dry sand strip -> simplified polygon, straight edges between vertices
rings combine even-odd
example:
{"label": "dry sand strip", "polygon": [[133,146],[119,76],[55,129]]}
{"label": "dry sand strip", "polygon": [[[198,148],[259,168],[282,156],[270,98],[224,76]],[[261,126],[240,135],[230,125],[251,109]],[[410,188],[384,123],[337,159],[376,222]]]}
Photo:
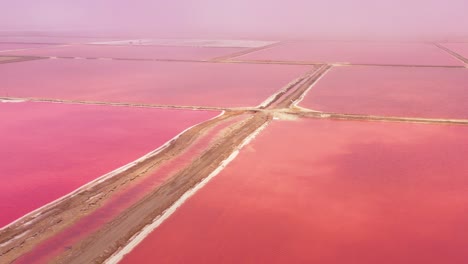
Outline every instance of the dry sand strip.
{"label": "dry sand strip", "polygon": [[269,97],[266,100],[256,107],[256,109],[264,109],[269,107],[276,103],[279,100],[288,93],[313,75],[321,67],[317,66],[316,66],[311,68],[313,69],[311,70],[299,77],[290,82],[280,90]]}
{"label": "dry sand strip", "polygon": [[448,53],[455,58],[466,64],[468,64],[468,58],[466,58],[459,54],[451,50],[440,44],[436,43],[434,43],[434,45]]}
{"label": "dry sand strip", "polygon": [[0,62],[4,62],[14,60],[18,58],[14,57],[0,57]]}
{"label": "dry sand strip", "polygon": [[21,62],[26,61],[44,59],[48,59],[44,57],[26,56],[17,57],[7,56],[0,56],[0,64],[5,64],[10,63]]}
{"label": "dry sand strip", "polygon": [[99,42],[95,42],[87,43],[89,45],[99,45],[122,46],[152,46],[175,47],[212,48],[254,48],[261,47],[272,44],[278,41],[259,40],[255,40],[243,39],[239,40],[229,39],[183,39],[159,38],[155,39],[147,38],[145,39],[133,39],[110,41]]}
{"label": "dry sand strip", "polygon": [[287,92],[280,98],[270,104],[268,108],[271,109],[278,109],[289,108],[296,105],[298,101],[302,100],[303,96],[309,91],[312,86],[316,83],[331,69],[332,65],[321,65],[317,70],[312,73],[306,78],[297,84],[294,88]]}
{"label": "dry sand strip", "polygon": [[281,42],[277,42],[267,45],[254,48],[250,48],[245,50],[230,54],[214,58],[209,61],[213,62],[221,62],[228,61],[233,58],[241,56],[252,53],[258,51],[267,49],[271,48],[288,43],[287,41],[283,41]]}
{"label": "dry sand strip", "polygon": [[217,62],[229,63],[258,64],[268,64],[291,65],[318,65],[329,64],[335,66],[369,66],[392,67],[407,67],[436,68],[466,68],[461,65],[433,65],[413,64],[415,65],[409,64],[376,64],[378,63],[372,64],[357,63],[343,62],[335,62],[313,61],[299,61],[265,60],[236,60],[232,60],[216,61]]}
{"label": "dry sand strip", "polygon": [[[268,60],[249,60],[235,59],[232,59],[228,60],[219,60],[214,62],[234,63],[258,64],[269,64],[290,65],[317,65],[328,64],[325,62],[317,62],[297,61],[288,61]],[[341,64],[348,65],[348,63],[347,63],[343,63]]]}
{"label": "dry sand strip", "polygon": [[468,119],[454,119],[432,118],[403,117],[383,116],[368,115],[350,114],[340,113],[324,112],[306,109],[298,107],[299,108],[288,109],[281,111],[273,112],[274,115],[277,114],[281,115],[282,114],[294,116],[299,117],[309,118],[330,119],[338,120],[359,121],[386,122],[414,123],[427,124],[454,125],[468,125]]}
{"label": "dry sand strip", "polygon": [[131,238],[127,245],[118,251],[114,253],[111,257],[107,259],[104,263],[109,264],[114,264],[119,262],[124,256],[130,252],[140,243],[153,231],[158,227],[166,220],[183,204],[198,191],[206,185],[210,181],[215,177],[228,165],[237,157],[241,149],[247,145],[259,134],[268,126],[269,122],[267,122],[251,134],[246,138],[244,140],[230,156],[224,160],[222,162],[210,175],[205,178],[199,183],[182,195],[173,205],[163,212],[163,214],[158,216],[154,219],[152,223],[144,227],[141,231]]}
{"label": "dry sand strip", "polygon": [[[226,122],[246,112],[229,112],[195,126],[181,134],[176,138],[167,143],[167,146],[148,158],[138,162],[133,163],[130,167],[112,176],[97,180],[93,184],[87,185],[63,199],[42,208],[20,219],[7,227],[0,230],[0,258],[3,263],[9,263],[28,252],[45,240],[50,238],[69,227],[83,217],[93,212],[111,198],[128,185],[135,181],[140,180],[149,175],[156,169],[166,162],[171,160],[184,152],[186,148],[195,142],[212,129],[221,123]],[[202,163],[197,166],[209,168],[213,164],[210,158],[200,160]],[[104,248],[95,248],[95,253],[101,254]],[[107,235],[115,234],[114,230]],[[116,235],[123,235],[117,232]]]}
{"label": "dry sand strip", "polygon": [[[34,58],[41,59],[64,59],[87,60],[106,60],[129,61],[141,61],[166,62],[172,62],[176,63],[178,62],[185,63],[183,62],[198,63],[216,63],[239,64],[268,64],[291,65],[320,65],[324,63],[308,62],[280,61],[273,61],[251,60],[225,60],[203,59],[198,60],[188,59],[167,59],[145,58],[131,58],[109,57],[86,57],[64,56],[42,56]],[[26,58],[32,58],[32,56],[20,56]]]}
{"label": "dry sand strip", "polygon": [[425,65],[421,64],[417,65],[405,64],[368,64],[360,63],[362,64],[354,63],[351,63],[347,64],[336,64],[333,66],[369,66],[388,67],[397,67],[416,68],[453,68],[451,69],[465,68],[464,66],[460,65]]}
{"label": "dry sand strip", "polygon": [[175,105],[171,105],[149,104],[141,103],[119,102],[108,102],[98,101],[76,100],[70,100],[60,99],[46,98],[24,97],[0,97],[0,101],[6,101],[37,102],[55,103],[72,104],[97,105],[115,106],[126,107],[148,108],[169,109],[195,110],[212,111],[255,111],[257,108],[243,108],[245,107],[237,108],[210,107],[204,106],[195,106]]}
{"label": "dry sand strip", "polygon": [[192,163],[180,171],[134,205],[128,208],[120,215],[93,234],[73,245],[70,250],[66,251],[51,262],[54,263],[101,263],[108,259],[113,254],[127,245],[131,239],[143,229],[152,223],[154,219],[161,215],[177,201],[188,191],[195,187],[219,167],[237,150],[248,137],[271,120],[271,117],[263,113],[255,113],[250,118],[235,125],[221,137],[209,148],[204,152]]}

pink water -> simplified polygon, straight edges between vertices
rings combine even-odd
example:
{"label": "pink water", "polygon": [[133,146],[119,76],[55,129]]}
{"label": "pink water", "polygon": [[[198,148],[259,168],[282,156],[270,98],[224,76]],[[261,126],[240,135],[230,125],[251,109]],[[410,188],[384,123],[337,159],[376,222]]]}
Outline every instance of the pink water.
{"label": "pink water", "polygon": [[231,54],[243,50],[242,48],[217,48],[195,47],[172,47],[164,46],[124,45],[74,45],[72,46],[67,46],[53,47],[45,49],[40,49],[23,51],[8,53],[14,55],[42,56],[51,57],[74,57],[97,58],[113,58],[136,59],[160,59],[183,60],[206,60]]}
{"label": "pink water", "polygon": [[188,127],[208,119],[218,114],[218,112],[152,109],[80,105],[72,105],[41,103],[20,103],[12,104],[0,103],[0,132],[0,168],[0,228],[21,216],[54,200],[97,178],[134,160],[157,148]]}
{"label": "pink water", "polygon": [[65,250],[63,245],[72,245],[87,236],[96,231],[124,211],[133,204],[141,199],[160,185],[165,180],[179,170],[189,164],[209,146],[220,132],[228,126],[247,118],[247,115],[243,115],[221,124],[212,129],[206,134],[192,144],[180,155],[171,160],[167,161],[150,175],[143,179],[135,181],[124,189],[119,191],[119,194],[112,198],[102,206],[95,211],[79,220],[78,222],[60,233],[42,243],[27,254],[16,260],[19,263],[49,263],[51,259]]}
{"label": "pink water", "polygon": [[411,65],[464,65],[462,63],[444,51],[432,44],[418,43],[351,42],[305,41],[307,42],[294,42],[285,44],[248,54],[237,58],[237,59],[254,60],[304,61],[315,62],[367,64]]}
{"label": "pink water", "polygon": [[27,49],[34,49],[39,48],[48,47],[51,45],[43,44],[29,44],[11,43],[0,43],[0,55],[5,56],[6,56],[9,54],[16,53],[12,51]]}
{"label": "pink water", "polygon": [[468,221],[468,166],[464,159],[468,154],[467,127],[387,123],[347,122],[308,119],[289,122],[275,121],[222,172],[189,200],[124,259],[122,263],[240,263],[306,263],[329,264],[355,263],[410,264],[418,263],[435,264],[443,263],[464,264],[468,259],[466,230]]}
{"label": "pink water", "polygon": [[170,105],[185,105],[230,107],[257,106],[292,80],[298,77],[311,68],[310,66],[283,65],[240,64],[181,62],[116,61],[104,60],[90,60],[50,59],[0,65],[0,96],[21,97],[33,97],[78,100],[90,100],[112,102],[128,102]]}
{"label": "pink water", "polygon": [[[2,35],[0,35],[0,42],[23,43],[37,43],[60,44],[84,43],[86,43],[119,40],[115,38],[103,37],[99,37],[69,36],[59,36],[59,34],[53,33],[49,33],[50,36],[30,36],[32,35],[26,36]],[[80,34],[75,34],[78,35]]]}
{"label": "pink water", "polygon": [[354,66],[352,67],[335,67],[324,76],[309,92],[300,105],[304,107],[316,110],[344,113],[391,116],[423,117],[430,118],[468,118],[468,94],[466,90],[468,86],[468,69],[431,68],[384,67],[364,66]]}

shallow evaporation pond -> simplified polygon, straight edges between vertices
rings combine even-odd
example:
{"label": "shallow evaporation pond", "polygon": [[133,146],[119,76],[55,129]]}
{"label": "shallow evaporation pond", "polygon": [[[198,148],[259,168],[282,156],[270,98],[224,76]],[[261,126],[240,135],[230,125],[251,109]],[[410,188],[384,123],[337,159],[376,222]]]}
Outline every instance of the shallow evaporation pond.
{"label": "shallow evaporation pond", "polygon": [[0,140],[0,159],[2,163],[2,177],[0,177],[0,227],[62,196],[99,177],[135,160],[160,146],[187,128],[217,115],[219,112],[213,111],[168,110],[88,105],[72,105],[45,103],[0,103],[0,129],[2,133]]}

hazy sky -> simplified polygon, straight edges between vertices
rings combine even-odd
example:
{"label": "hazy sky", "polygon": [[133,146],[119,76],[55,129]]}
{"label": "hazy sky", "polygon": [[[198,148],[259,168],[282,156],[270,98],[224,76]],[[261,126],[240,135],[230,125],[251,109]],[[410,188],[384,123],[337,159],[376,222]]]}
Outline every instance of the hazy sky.
{"label": "hazy sky", "polygon": [[367,37],[392,36],[433,36],[468,35],[468,0],[399,0],[389,1],[367,0],[252,0],[136,0],[0,0],[0,8],[2,12],[0,19],[0,30],[88,30],[108,32],[130,32],[137,35],[152,34],[150,35],[251,36],[259,35],[268,36],[303,37],[326,36],[363,36]]}

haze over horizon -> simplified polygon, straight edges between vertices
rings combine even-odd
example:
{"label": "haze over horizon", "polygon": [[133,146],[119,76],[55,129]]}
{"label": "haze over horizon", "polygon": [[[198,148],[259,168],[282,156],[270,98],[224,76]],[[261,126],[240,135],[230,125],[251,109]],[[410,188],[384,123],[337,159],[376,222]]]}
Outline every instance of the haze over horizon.
{"label": "haze over horizon", "polygon": [[40,1],[19,0],[1,2],[0,7],[4,12],[0,18],[0,31],[69,31],[98,32],[104,34],[124,34],[137,36],[198,37],[235,37],[328,38],[400,38],[419,39],[468,38],[468,17],[466,13],[468,2],[463,0],[442,1],[438,0],[418,0],[374,1],[368,0],[348,1],[340,0],[318,1],[299,0],[287,1],[283,0],[231,1],[203,0],[157,1],[144,0],[136,2],[127,0],[105,0],[101,1],[83,0],[78,1],[48,0]]}

